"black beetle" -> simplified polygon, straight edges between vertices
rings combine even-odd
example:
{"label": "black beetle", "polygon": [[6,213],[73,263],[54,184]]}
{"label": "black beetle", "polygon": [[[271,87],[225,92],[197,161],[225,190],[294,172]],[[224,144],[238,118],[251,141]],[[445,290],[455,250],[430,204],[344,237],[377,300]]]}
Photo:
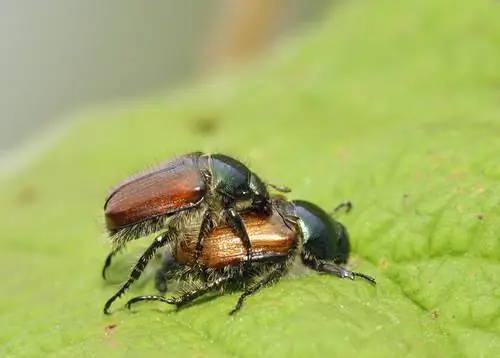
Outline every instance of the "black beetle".
{"label": "black beetle", "polygon": [[[125,246],[128,241],[159,231],[164,230],[151,244],[131,274],[131,278],[140,276],[142,269],[160,247],[179,239],[185,232],[184,226],[189,222],[197,222],[197,227],[190,227],[191,232],[196,231],[196,242],[195,257],[201,252],[205,234],[221,223],[227,223],[244,245],[249,262],[252,258],[250,240],[239,212],[251,211],[268,215],[272,211],[267,185],[283,192],[290,192],[288,188],[264,183],[259,177],[240,162],[224,154],[204,154],[200,152],[193,152],[165,162],[154,168],[135,174],[112,189],[105,201],[104,210],[107,229],[114,247],[106,259],[101,273],[104,278],[113,256]],[[108,302],[104,310],[107,314],[109,305],[127,289],[130,284],[128,280]]]}
{"label": "black beetle", "polygon": [[[270,216],[251,212],[243,214],[243,220],[248,231],[254,255],[251,261],[251,266],[242,272],[240,263],[248,260],[240,240],[235,236],[230,227],[222,226],[215,228],[207,235],[198,261],[195,261],[195,242],[187,240],[177,242],[171,249],[165,251],[162,261],[162,267],[156,273],[156,286],[162,292],[166,291],[166,280],[175,279],[182,282],[189,282],[190,290],[175,298],[169,298],[159,295],[151,295],[134,297],[127,302],[128,307],[139,301],[159,301],[181,307],[211,290],[218,289],[223,291],[232,286],[244,286],[245,290],[230,314],[237,312],[241,307],[246,297],[256,292],[266,285],[276,282],[287,272],[297,256],[301,256],[301,262],[306,266],[316,271],[352,279],[357,276],[375,284],[375,280],[366,274],[350,271],[340,265],[347,263],[350,249],[348,232],[344,226],[315,204],[300,200],[289,202],[277,197],[273,202],[274,211]],[[350,210],[350,203],[342,203],[336,210],[343,206]]]}

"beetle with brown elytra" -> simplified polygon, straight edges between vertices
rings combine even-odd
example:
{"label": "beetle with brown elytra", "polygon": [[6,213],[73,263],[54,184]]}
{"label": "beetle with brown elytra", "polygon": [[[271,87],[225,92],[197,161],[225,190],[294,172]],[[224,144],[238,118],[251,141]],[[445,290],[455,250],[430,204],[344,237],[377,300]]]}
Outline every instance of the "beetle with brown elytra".
{"label": "beetle with brown elytra", "polygon": [[104,278],[113,256],[123,249],[129,241],[157,232],[162,231],[154,240],[131,272],[129,278],[115,294],[106,303],[104,312],[108,314],[110,305],[127,290],[131,283],[141,275],[142,271],[158,249],[181,238],[187,224],[196,221],[198,226],[189,230],[196,230],[195,260],[200,255],[206,233],[221,223],[228,225],[245,247],[247,262],[251,262],[253,255],[249,237],[241,217],[240,213],[251,212],[269,215],[272,211],[267,187],[270,186],[281,192],[290,192],[289,188],[264,183],[259,177],[240,162],[233,158],[222,154],[204,154],[200,152],[192,152],[165,162],[156,167],[133,175],[112,189],[105,201],[104,210],[107,230],[114,248],[107,257],[101,273]]}

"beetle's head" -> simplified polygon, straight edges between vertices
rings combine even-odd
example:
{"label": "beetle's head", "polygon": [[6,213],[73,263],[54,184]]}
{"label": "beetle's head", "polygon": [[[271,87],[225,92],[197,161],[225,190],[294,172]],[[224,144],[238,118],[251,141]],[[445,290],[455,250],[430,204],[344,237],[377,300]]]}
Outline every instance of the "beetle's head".
{"label": "beetle's head", "polygon": [[338,264],[346,263],[349,256],[350,250],[349,236],[346,228],[339,222],[334,219],[322,209],[316,205],[306,201],[296,200],[291,202],[294,204],[296,214],[299,219],[299,223],[302,233],[305,253],[310,256],[320,260],[333,261]]}

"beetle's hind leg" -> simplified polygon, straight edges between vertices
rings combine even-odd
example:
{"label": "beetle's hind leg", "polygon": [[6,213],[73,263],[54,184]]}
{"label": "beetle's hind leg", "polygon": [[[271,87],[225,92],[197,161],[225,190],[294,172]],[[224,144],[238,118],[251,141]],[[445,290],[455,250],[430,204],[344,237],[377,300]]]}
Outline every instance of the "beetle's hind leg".
{"label": "beetle's hind leg", "polygon": [[103,279],[106,280],[106,274],[107,270],[110,266],[112,261],[112,258],[122,250],[124,248],[121,246],[112,250],[107,256],[105,260],[104,264],[102,268],[101,273]]}
{"label": "beetle's hind leg", "polygon": [[276,265],[271,268],[268,272],[261,280],[247,288],[243,294],[239,298],[235,306],[229,313],[230,316],[234,314],[241,309],[245,299],[249,296],[255,293],[259,290],[265,286],[273,283],[279,280],[286,272],[287,267],[287,263],[283,262]]}
{"label": "beetle's hind leg", "polygon": [[132,305],[138,302],[145,301],[160,301],[160,302],[172,304],[171,299],[160,295],[141,295],[143,296],[138,296],[134,297],[127,302],[126,305],[127,308],[130,309]]}
{"label": "beetle's hind leg", "polygon": [[137,262],[133,268],[127,280],[114,295],[109,298],[106,302],[104,306],[103,311],[105,314],[109,314],[109,308],[113,302],[121,296],[135,281],[139,279],[144,269],[148,263],[153,257],[158,249],[165,245],[172,240],[176,233],[170,232],[166,232],[155,238],[152,244],[146,249]]}
{"label": "beetle's hind leg", "polygon": [[193,289],[185,293],[178,297],[167,298],[163,296],[159,295],[154,295],[138,296],[131,299],[125,305],[130,309],[132,305],[138,302],[145,301],[159,301],[165,303],[174,305],[179,308],[191,302],[197,298],[231,280],[233,278],[229,276],[227,277],[221,277],[209,283],[204,286]]}
{"label": "beetle's hind leg", "polygon": [[230,275],[226,276],[222,276],[217,278],[201,287],[198,287],[191,290],[183,293],[181,296],[173,298],[171,304],[175,304],[177,308],[179,308],[189,303],[208,292],[217,288],[227,283],[232,280],[233,280],[233,276]]}

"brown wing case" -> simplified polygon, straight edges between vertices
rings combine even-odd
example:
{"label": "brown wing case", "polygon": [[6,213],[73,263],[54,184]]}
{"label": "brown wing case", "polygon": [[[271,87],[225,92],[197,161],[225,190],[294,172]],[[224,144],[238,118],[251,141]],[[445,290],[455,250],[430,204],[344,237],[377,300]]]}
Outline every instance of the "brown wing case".
{"label": "brown wing case", "polygon": [[158,216],[180,211],[197,205],[203,198],[206,188],[203,177],[198,168],[198,154],[194,153],[168,161],[156,167],[140,173],[131,177],[113,189],[108,196],[104,207],[107,230],[115,230]]}
{"label": "brown wing case", "polygon": [[[293,245],[297,238],[297,230],[289,228],[284,222],[280,215],[275,212],[270,216],[254,214],[254,213],[245,214],[243,218],[252,246],[253,260],[262,260],[266,258],[286,256]],[[229,265],[238,263],[247,260],[246,251],[241,239],[236,235],[230,227],[226,226],[220,226],[215,229],[204,239],[202,251],[199,260],[199,265],[209,268],[218,268]],[[196,244],[196,240],[183,241],[179,244],[176,255],[177,262],[189,264],[194,264],[194,251]]]}

